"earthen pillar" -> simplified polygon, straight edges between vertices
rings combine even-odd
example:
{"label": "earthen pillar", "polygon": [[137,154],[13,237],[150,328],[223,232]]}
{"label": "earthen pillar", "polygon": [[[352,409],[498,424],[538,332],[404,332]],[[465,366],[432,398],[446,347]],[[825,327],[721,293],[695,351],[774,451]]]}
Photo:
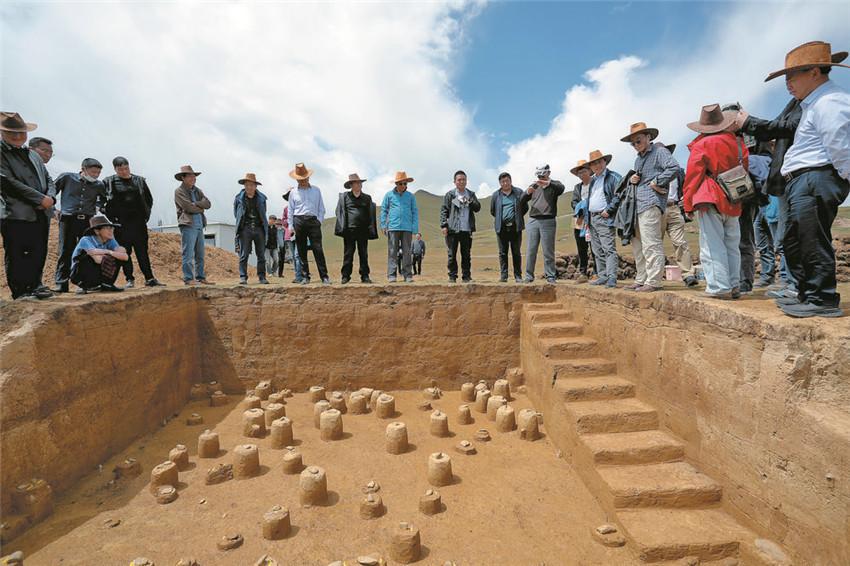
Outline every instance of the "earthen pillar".
{"label": "earthen pillar", "polygon": [[273,421],[271,425],[271,448],[276,449],[282,449],[293,444],[293,435],[292,420],[284,416]]}
{"label": "earthen pillar", "polygon": [[464,404],[458,407],[457,418],[457,422],[461,425],[465,425],[470,424],[474,422],[468,405]]}
{"label": "earthen pillar", "polygon": [[495,382],[493,390],[494,395],[504,397],[507,401],[511,401],[511,396],[510,383],[505,379],[500,379]]}
{"label": "earthen pillar", "polygon": [[449,431],[447,415],[436,409],[430,416],[430,435],[438,437],[445,437],[449,436]]}
{"label": "earthen pillar", "polygon": [[321,421],[321,414],[331,408],[330,402],[326,400],[321,400],[316,402],[314,406],[313,416],[314,424],[314,428],[320,429]]}
{"label": "earthen pillar", "polygon": [[378,397],[377,402],[376,411],[378,418],[391,418],[395,416],[395,399],[392,395],[386,394],[382,394]]}
{"label": "earthen pillar", "polygon": [[396,421],[388,424],[386,431],[386,450],[391,454],[404,454],[408,449],[408,434],[406,425],[404,423]]}
{"label": "earthen pillar", "polygon": [[419,504],[419,508],[420,512],[426,515],[434,515],[442,511],[441,495],[436,490],[428,489],[424,495],[420,497]]}
{"label": "earthen pillar", "polygon": [[512,432],[516,426],[515,412],[513,408],[507,405],[504,405],[498,408],[496,418],[496,429],[500,432]]}
{"label": "earthen pillar", "polygon": [[267,400],[271,392],[271,385],[270,381],[264,380],[257,385],[254,390],[254,394],[262,400]]}
{"label": "earthen pillar", "polygon": [[256,409],[261,408],[261,399],[255,395],[245,395],[244,402],[245,410]]}
{"label": "earthen pillar", "polygon": [[152,469],[151,476],[150,489],[152,493],[156,493],[160,486],[168,485],[176,488],[178,485],[178,469],[176,464],[170,461],[166,461],[156,466]]}
{"label": "earthen pillar", "polygon": [[360,517],[363,519],[373,519],[382,516],[384,512],[384,508],[381,496],[376,493],[369,493],[363,497],[360,503]]}
{"label": "earthen pillar", "polygon": [[172,462],[174,462],[179,472],[185,470],[189,465],[189,455],[186,445],[178,444],[175,448],[170,451],[168,459]]}
{"label": "earthen pillar", "polygon": [[338,411],[342,414],[347,414],[347,408],[345,399],[342,393],[338,391],[332,393],[329,399],[332,408]]}
{"label": "earthen pillar", "polygon": [[219,437],[217,433],[207,430],[199,436],[198,445],[198,458],[216,458],[220,450]]}
{"label": "earthen pillar", "polygon": [[326,400],[325,392],[325,388],[317,385],[318,386],[312,386],[309,391],[310,395],[311,402],[316,403],[323,400]]}
{"label": "earthen pillar", "polygon": [[317,466],[311,466],[303,471],[300,476],[299,500],[302,505],[324,505],[327,500],[327,483],[325,470]]}
{"label": "earthen pillar", "polygon": [[539,427],[539,420],[536,411],[529,409],[524,409],[519,412],[518,425],[521,439],[532,441],[540,438]]}
{"label": "earthen pillar", "polygon": [[257,445],[251,444],[237,445],[234,451],[234,462],[233,467],[235,479],[246,479],[257,476],[260,471],[260,464],[259,453]]}
{"label": "earthen pillar", "polygon": [[453,482],[453,477],[451,459],[448,455],[442,452],[438,452],[430,455],[428,463],[427,478],[430,484],[438,487],[451,485]]}
{"label": "earthen pillar", "polygon": [[250,438],[262,438],[266,433],[265,417],[263,410],[259,408],[255,408],[244,411],[243,416],[243,435]]}
{"label": "earthen pillar", "polygon": [[284,455],[282,463],[282,470],[285,475],[293,475],[299,473],[303,470],[303,466],[302,455],[294,447],[290,446],[286,448],[287,451]]}
{"label": "earthen pillar", "polygon": [[364,414],[368,412],[368,398],[363,393],[358,391],[359,392],[353,392],[349,397],[349,409],[352,414]]}
{"label": "earthen pillar", "polygon": [[474,403],[475,399],[475,385],[471,382],[467,382],[462,385],[461,390],[461,400],[467,403]]}
{"label": "earthen pillar", "polygon": [[267,430],[271,428],[273,421],[286,415],[285,405],[277,403],[270,403],[264,411],[264,416],[265,426]]}
{"label": "earthen pillar", "polygon": [[291,525],[289,511],[278,504],[263,515],[263,538],[270,540],[278,540],[282,539],[288,535],[291,529]]}
{"label": "earthen pillar", "polygon": [[487,415],[488,420],[495,422],[496,420],[496,413],[499,407],[503,406],[507,404],[507,402],[504,397],[498,396],[491,396],[488,400],[486,409]]}
{"label": "earthen pillar", "polygon": [[411,563],[416,561],[420,558],[421,548],[420,534],[418,529],[415,528],[407,523],[400,523],[397,529],[395,529],[392,536],[390,554],[392,559],[403,564]]}
{"label": "earthen pillar", "polygon": [[343,435],[343,423],[340,411],[336,409],[328,409],[320,414],[320,438],[325,441],[338,440],[342,439]]}
{"label": "earthen pillar", "polygon": [[488,402],[492,393],[487,389],[482,389],[477,392],[474,406],[476,411],[486,415]]}

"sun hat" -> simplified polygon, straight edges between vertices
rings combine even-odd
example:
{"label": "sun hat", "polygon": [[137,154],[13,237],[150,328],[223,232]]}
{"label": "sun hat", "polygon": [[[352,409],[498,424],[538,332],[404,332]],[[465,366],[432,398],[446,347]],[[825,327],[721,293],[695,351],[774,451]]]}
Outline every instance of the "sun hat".
{"label": "sun hat", "polygon": [[180,171],[174,175],[175,179],[179,181],[183,181],[182,180],[183,175],[189,174],[193,174],[197,176],[201,175],[201,172],[194,171],[191,165],[184,165],[186,166],[181,166]]}
{"label": "sun hat", "polygon": [[604,159],[607,166],[609,164],[612,158],[612,154],[603,155],[600,150],[594,150],[589,154],[588,163],[591,163],[599,159]]}
{"label": "sun hat", "polygon": [[257,182],[256,175],[253,173],[247,173],[245,177],[245,178],[239,180],[238,182],[239,184],[244,185],[247,181],[254,182],[257,186],[262,185],[262,183],[258,181]]}
{"label": "sun hat", "polygon": [[294,179],[298,180],[302,180],[307,179],[314,173],[314,169],[308,169],[303,162],[296,165],[294,170],[289,172],[289,176]]}
{"label": "sun hat", "polygon": [[831,66],[839,66],[850,68],[848,65],[840,64],[840,62],[847,58],[849,52],[843,51],[844,52],[831,53],[831,44],[819,41],[813,41],[801,45],[788,52],[785,59],[785,67],[781,70],[769,74],[765,81],[769,81],[779,76],[792,72],[820,67]]}
{"label": "sun hat", "polygon": [[37,124],[25,122],[18,112],[0,112],[0,130],[10,132],[22,133],[32,131],[37,128]]}
{"label": "sun hat", "polygon": [[570,171],[574,176],[578,176],[578,170],[582,168],[588,169],[589,171],[589,162],[583,159],[578,161],[576,166],[574,168],[570,169]]}
{"label": "sun hat", "polygon": [[402,171],[396,173],[394,181],[391,183],[396,184],[400,182],[406,182],[411,183],[415,180],[411,177],[407,176],[406,172]]}
{"label": "sun hat", "polygon": [[645,123],[641,122],[631,124],[630,129],[630,133],[621,139],[622,142],[630,143],[630,136],[640,133],[647,133],[650,135],[650,139],[653,140],[658,136],[659,131],[655,128],[651,128],[647,127]]}
{"label": "sun hat", "polygon": [[688,128],[699,133],[710,134],[720,132],[727,129],[735,120],[735,115],[731,112],[723,113],[719,104],[715,104],[717,103],[702,107],[700,118],[698,122],[691,122],[687,124]]}
{"label": "sun hat", "polygon": [[96,215],[89,219],[90,227],[84,231],[84,235],[93,235],[95,228],[102,228],[108,226],[116,227],[120,227],[120,224],[113,223],[106,217],[102,215]]}
{"label": "sun hat", "polygon": [[367,181],[365,180],[367,179],[360,179],[358,173],[354,173],[349,175],[348,179],[349,180],[344,183],[344,188],[349,189],[351,188],[351,184],[358,181],[363,182]]}

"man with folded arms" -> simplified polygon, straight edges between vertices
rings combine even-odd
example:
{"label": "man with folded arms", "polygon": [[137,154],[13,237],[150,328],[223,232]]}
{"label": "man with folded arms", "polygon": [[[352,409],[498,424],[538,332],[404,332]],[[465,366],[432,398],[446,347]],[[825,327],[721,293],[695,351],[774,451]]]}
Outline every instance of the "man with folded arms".
{"label": "man with folded arms", "polygon": [[206,225],[206,219],[204,211],[210,208],[211,204],[209,200],[196,185],[196,178],[202,173],[194,171],[190,165],[181,166],[181,171],[174,175],[176,180],[181,181],[181,185],[175,190],[175,202],[182,244],[182,270],[185,285],[192,285],[201,284],[214,285],[205,277],[205,252],[204,229]]}
{"label": "man with folded arms", "polygon": [[839,206],[850,194],[850,94],[829,79],[832,66],[850,67],[838,62],[847,57],[847,52],[831,53],[831,44],[815,41],[799,46],[787,54],[784,69],[770,74],[766,82],[784,74],[786,86],[791,95],[801,101],[802,116],[791,147],[785,155],[781,171],[787,183],[789,214],[787,229],[783,243],[787,264],[797,284],[798,296],[776,299],[783,312],[793,317],[839,317],[844,313],[839,306],[840,295],[836,290],[836,262],[831,240],[831,228]]}
{"label": "man with folded arms", "polygon": [[644,122],[632,124],[629,134],[620,139],[634,147],[638,154],[635,161],[634,169],[636,173],[629,178],[630,183],[636,185],[637,214],[636,233],[632,240],[637,272],[634,284],[624,288],[640,292],[649,292],[661,290],[665,264],[662,219],[667,208],[668,184],[678,176],[678,165],[666,148],[653,146],[652,141],[659,134],[657,129],[647,127]]}

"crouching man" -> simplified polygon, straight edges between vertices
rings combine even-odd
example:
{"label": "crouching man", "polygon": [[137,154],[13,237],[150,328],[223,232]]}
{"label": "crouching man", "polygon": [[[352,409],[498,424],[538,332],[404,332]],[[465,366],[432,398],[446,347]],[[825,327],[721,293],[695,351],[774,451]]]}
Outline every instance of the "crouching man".
{"label": "crouching man", "polygon": [[121,225],[111,223],[105,216],[98,215],[90,218],[90,227],[85,230],[84,234],[73,251],[70,278],[71,282],[78,286],[77,294],[85,294],[90,291],[120,292],[124,290],[114,285],[121,265],[130,258],[125,249],[118,244],[114,237],[114,228]]}

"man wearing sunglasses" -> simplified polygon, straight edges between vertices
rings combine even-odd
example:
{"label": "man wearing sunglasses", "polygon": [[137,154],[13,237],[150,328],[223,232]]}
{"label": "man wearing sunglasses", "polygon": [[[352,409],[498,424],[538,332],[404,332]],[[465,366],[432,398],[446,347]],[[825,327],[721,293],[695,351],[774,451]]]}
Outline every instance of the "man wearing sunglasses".
{"label": "man wearing sunglasses", "polygon": [[388,282],[396,282],[399,258],[398,251],[401,247],[402,268],[401,272],[405,282],[413,282],[412,271],[411,247],[412,235],[418,232],[418,208],[414,196],[407,191],[408,183],[413,183],[413,178],[402,171],[397,173],[393,182],[395,186],[393,190],[387,193],[384,197],[381,208],[380,225],[382,233],[388,237]]}

